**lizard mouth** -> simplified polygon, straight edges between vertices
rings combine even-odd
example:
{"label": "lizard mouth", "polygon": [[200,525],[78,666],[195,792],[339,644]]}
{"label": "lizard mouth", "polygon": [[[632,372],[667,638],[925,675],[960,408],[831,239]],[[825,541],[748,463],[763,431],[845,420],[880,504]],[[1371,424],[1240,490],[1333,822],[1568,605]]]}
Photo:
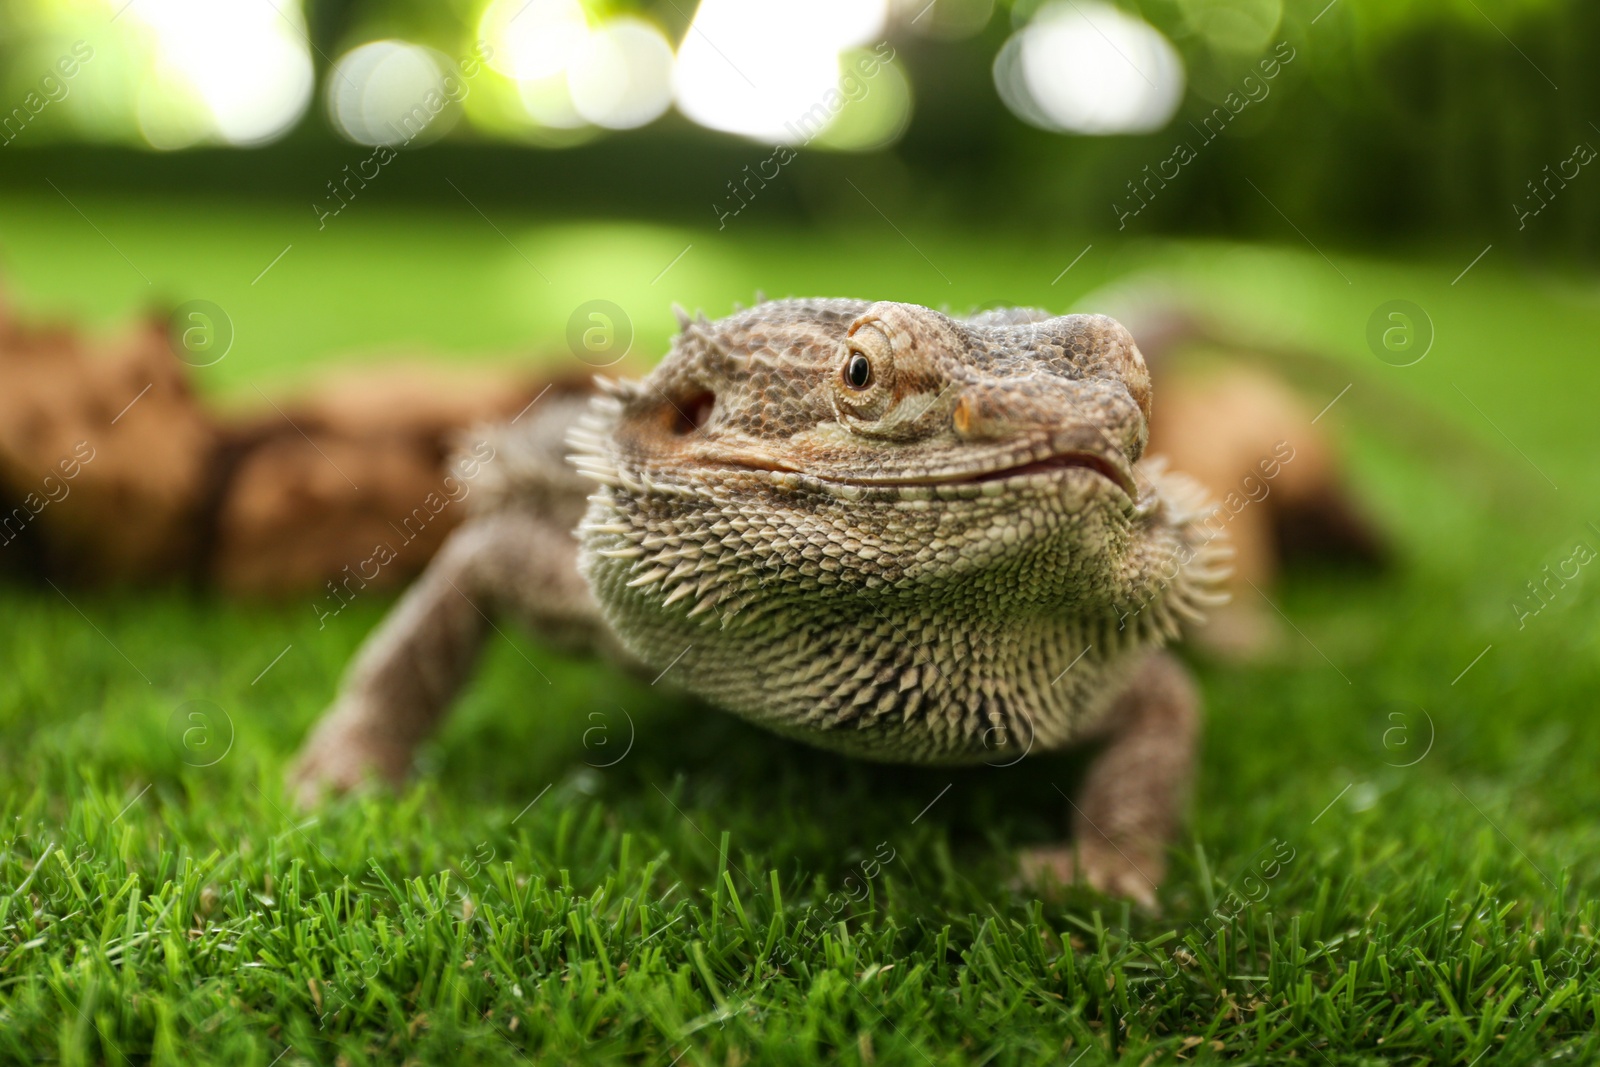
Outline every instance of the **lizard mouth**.
{"label": "lizard mouth", "polygon": [[1076,469],[1089,470],[1099,475],[1121,490],[1131,500],[1138,499],[1138,487],[1131,466],[1125,461],[1090,451],[1077,450],[1055,453],[1039,459],[1026,460],[1009,466],[964,472],[938,473],[918,476],[851,479],[853,484],[876,486],[929,486],[996,483]]}
{"label": "lizard mouth", "polygon": [[1137,498],[1138,488],[1131,469],[1096,453],[1088,452],[1071,452],[1060,454],[1010,467],[979,474],[962,480],[981,482],[997,481],[1076,468],[1089,470],[1099,474],[1117,486],[1130,498]]}
{"label": "lizard mouth", "polygon": [[[812,473],[824,481],[861,488],[932,487],[1002,483],[1077,469],[1092,471],[1116,487],[1130,500],[1138,500],[1139,488],[1131,465],[1123,455],[1079,448],[1056,451],[1040,457],[1020,459],[1007,465],[966,470],[957,469],[914,474],[876,476],[856,474]],[[783,475],[799,475],[805,468],[770,455],[743,452],[719,455],[714,458],[733,469],[765,471]]]}

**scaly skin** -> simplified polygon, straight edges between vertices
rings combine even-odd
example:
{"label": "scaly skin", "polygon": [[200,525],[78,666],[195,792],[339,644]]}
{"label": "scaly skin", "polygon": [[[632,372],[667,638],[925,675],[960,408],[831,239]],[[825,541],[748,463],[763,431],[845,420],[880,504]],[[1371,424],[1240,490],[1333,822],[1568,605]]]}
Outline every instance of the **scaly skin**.
{"label": "scaly skin", "polygon": [[[586,640],[719,706],[798,739],[867,758],[922,763],[994,761],[999,744],[1046,752],[1095,737],[1108,740],[1076,813],[1077,847],[1024,857],[1024,874],[1089,883],[1152,904],[1191,765],[1199,708],[1177,662],[1156,649],[1219,597],[1225,550],[1206,541],[1204,496],[1187,480],[1142,457],[1150,405],[1149,377],[1134,341],[1113,319],[1010,310],[961,321],[915,305],[843,299],[766,302],[715,323],[688,320],[665,360],[643,382],[605,383],[586,415],[554,411],[524,433],[499,432],[493,503],[448,546],[360,657],[333,713],[318,729],[297,772],[304,792],[352,785],[373,768],[394,779],[466,675],[483,628],[472,616],[507,609],[550,636],[586,627]],[[596,483],[573,550],[554,550],[550,534],[572,520],[570,475],[555,473],[550,438],[565,421],[576,468]]]}

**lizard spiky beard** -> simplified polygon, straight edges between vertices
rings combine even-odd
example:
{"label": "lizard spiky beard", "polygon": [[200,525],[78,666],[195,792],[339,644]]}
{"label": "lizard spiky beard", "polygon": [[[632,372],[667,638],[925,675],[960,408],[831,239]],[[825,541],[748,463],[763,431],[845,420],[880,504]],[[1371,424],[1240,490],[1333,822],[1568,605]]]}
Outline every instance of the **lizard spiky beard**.
{"label": "lizard spiky beard", "polygon": [[580,529],[580,565],[607,623],[631,654],[712,702],[787,735],[863,757],[904,762],[993,762],[1002,751],[1060,748],[1090,727],[1145,656],[1220,597],[1225,553],[1202,524],[1210,509],[1194,484],[1142,456],[1151,394],[1144,362],[1127,331],[1111,319],[1010,310],[961,321],[916,305],[848,300],[770,301],[715,323],[688,320],[665,360],[641,382],[611,383],[570,438],[578,467],[599,483]]}

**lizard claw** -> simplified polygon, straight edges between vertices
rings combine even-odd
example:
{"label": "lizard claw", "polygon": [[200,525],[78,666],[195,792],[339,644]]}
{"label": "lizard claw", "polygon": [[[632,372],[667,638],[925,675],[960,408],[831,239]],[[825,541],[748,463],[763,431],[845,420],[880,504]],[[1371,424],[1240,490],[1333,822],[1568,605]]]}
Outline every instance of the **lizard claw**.
{"label": "lizard claw", "polygon": [[287,781],[292,800],[302,810],[317,807],[331,796],[341,795],[378,781],[396,785],[402,783],[410,766],[409,753],[385,741],[373,729],[369,718],[353,707],[336,705],[319,723],[288,770]]}
{"label": "lizard claw", "polygon": [[1035,847],[1022,850],[1018,860],[1018,884],[1054,897],[1062,887],[1082,883],[1105,895],[1131,900],[1149,913],[1158,910],[1156,880],[1161,877],[1163,865],[1160,860],[1146,858],[1142,867],[1112,847],[1082,842],[1075,844]]}

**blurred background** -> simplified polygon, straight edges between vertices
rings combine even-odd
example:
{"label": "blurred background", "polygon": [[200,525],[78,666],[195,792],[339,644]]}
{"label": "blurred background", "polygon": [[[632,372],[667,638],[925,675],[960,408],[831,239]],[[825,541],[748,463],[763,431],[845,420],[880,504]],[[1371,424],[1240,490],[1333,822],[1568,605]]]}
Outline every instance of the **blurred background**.
{"label": "blurred background", "polygon": [[[1459,269],[1492,244],[1491,269],[1566,269],[1593,259],[1600,186],[1581,174],[1600,139],[1600,85],[1586,55],[1600,28],[1600,9],[1570,0],[814,0],[9,0],[0,13],[0,258],[27,304],[101,321],[201,298],[218,302],[237,328],[235,358],[201,383],[226,392],[245,364],[270,376],[331,351],[411,342],[471,352],[559,339],[578,304],[605,297],[628,311],[651,353],[666,341],[673,298],[718,314],[755,290],[865,293],[842,260],[874,263],[866,279],[895,286],[883,263],[904,256],[909,287],[891,295],[955,307],[1032,299],[1060,309],[1087,284],[1126,272],[1138,243],[1165,236],[1270,241],[1298,249],[1439,257]],[[764,272],[739,251],[778,246],[788,262],[823,259],[814,273]],[[1021,291],[1005,272],[1043,244],[1044,284]],[[418,299],[456,301],[457,316],[421,316]],[[305,315],[337,290],[338,316]],[[1070,279],[1063,270],[1098,240]]]}
{"label": "blurred background", "polygon": [[[922,219],[981,226],[1283,237],[1285,215],[1308,236],[1392,247],[1428,243],[1465,222],[1511,254],[1592,257],[1600,193],[1563,164],[1596,130],[1600,89],[1590,57],[1600,11],[1576,0],[1148,0],[1112,5],[1099,0],[441,0],[9,0],[0,16],[3,186],[33,192],[48,175],[65,189],[251,197],[333,212],[352,195],[387,203],[454,197],[440,177],[470,175],[471,198],[556,215],[588,214],[720,226],[747,212],[766,222],[870,219],[872,210],[841,175],[903,226]],[[362,163],[372,145],[393,145],[406,161],[392,168]],[[792,167],[763,163],[777,144],[798,147]],[[1163,167],[1182,143],[1195,158]],[[348,167],[367,181],[342,190]]]}

